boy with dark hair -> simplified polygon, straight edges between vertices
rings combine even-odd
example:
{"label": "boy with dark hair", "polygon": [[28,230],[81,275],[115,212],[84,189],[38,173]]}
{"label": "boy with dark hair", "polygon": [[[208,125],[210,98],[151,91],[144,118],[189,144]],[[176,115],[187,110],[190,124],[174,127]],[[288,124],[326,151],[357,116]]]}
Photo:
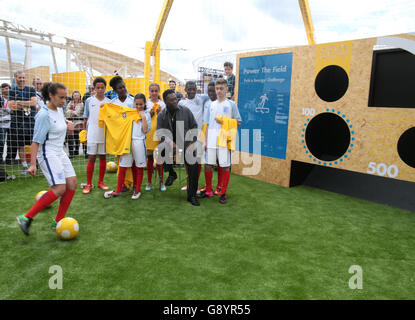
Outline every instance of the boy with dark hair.
{"label": "boy with dark hair", "polygon": [[[204,114],[204,106],[205,102],[209,100],[208,95],[197,95],[197,86],[195,81],[186,81],[185,89],[187,96],[186,98],[179,101],[179,106],[187,107],[193,114],[196,121],[198,125],[198,130],[202,130]],[[199,164],[199,176],[201,171],[201,164]],[[181,190],[186,190],[188,186],[184,186]]]}
{"label": "boy with dark hair", "polygon": [[[110,85],[117,96],[108,103],[104,105],[100,111],[99,120],[101,125],[105,123],[106,129],[105,141],[106,146],[106,150],[108,153],[120,156],[131,152],[131,146],[132,122],[138,115],[134,99],[128,92],[123,78],[119,76],[115,76],[110,81]],[[117,189],[113,193],[108,190],[105,194],[110,197],[116,196],[121,192],[127,191],[128,187],[124,184],[122,187],[117,185]],[[120,169],[118,175],[127,173],[125,171]],[[132,177],[134,180],[134,167],[132,167]],[[124,111],[120,110],[123,108],[116,108],[119,107],[124,107]],[[133,180],[133,192],[135,186]],[[126,119],[129,121],[122,121],[122,119]],[[119,179],[118,181],[125,180],[123,179]],[[125,111],[126,108],[129,111]]]}
{"label": "boy with dark hair", "polygon": [[176,92],[176,81],[175,81],[171,79],[170,81],[169,79],[169,85],[170,89],[174,91],[179,102],[182,98],[183,100],[183,96],[182,93],[178,92]]}
{"label": "boy with dark hair", "polygon": [[227,82],[228,90],[227,98],[228,98],[234,101],[234,94],[235,80],[235,76],[233,73],[233,64],[230,62],[225,62],[224,64],[224,68],[225,74],[227,78]]}
{"label": "boy with dark hair", "polygon": [[242,119],[241,119],[237,105],[232,101],[226,98],[227,86],[227,81],[224,79],[218,79],[215,85],[215,89],[217,96],[217,100],[212,102],[210,106],[206,111],[204,118],[204,122],[207,124],[206,135],[205,171],[206,189],[202,194],[202,197],[213,197],[212,186],[213,164],[214,166],[218,160],[221,171],[221,193],[219,202],[224,205],[227,201],[226,194],[230,177],[231,157],[232,149],[223,146],[219,144],[219,138],[224,120],[228,120],[232,119],[235,124],[234,131],[241,123]]}
{"label": "boy with dark hair", "polygon": [[135,109],[134,99],[135,98],[130,95],[129,94],[124,81],[122,77],[120,76],[114,76],[110,81],[110,85],[116,95],[117,96],[110,101],[110,102],[117,105]]}
{"label": "boy with dark hair", "polygon": [[105,128],[100,128],[98,122],[100,107],[105,103],[111,101],[104,96],[107,83],[103,77],[98,77],[93,81],[93,85],[96,95],[88,98],[85,103],[84,113],[83,115],[84,121],[83,126],[84,130],[87,130],[87,151],[88,155],[87,172],[87,183],[81,192],[84,194],[89,194],[92,189],[92,180],[97,154],[99,157],[99,171],[98,188],[104,190],[108,190],[108,188],[104,183],[104,177],[106,170]]}
{"label": "boy with dark hair", "polygon": [[[215,82],[212,81],[208,83],[207,91],[209,98],[210,99],[206,101],[204,105],[204,114],[206,114],[210,108],[212,102],[217,100],[217,95],[215,89]],[[217,183],[214,194],[219,195],[221,194],[222,169],[218,164],[217,166],[217,174],[218,176]],[[206,190],[206,185],[201,191],[201,192],[205,192]],[[205,126],[208,123],[204,123]]]}

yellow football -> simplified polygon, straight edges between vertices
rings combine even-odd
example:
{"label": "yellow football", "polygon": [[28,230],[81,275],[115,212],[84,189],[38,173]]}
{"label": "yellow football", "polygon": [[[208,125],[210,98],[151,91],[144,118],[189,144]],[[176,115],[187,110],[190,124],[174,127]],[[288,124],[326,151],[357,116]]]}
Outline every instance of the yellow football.
{"label": "yellow football", "polygon": [[70,240],[76,237],[79,231],[79,224],[75,219],[70,217],[66,217],[66,218],[61,219],[58,223],[56,227],[56,232],[59,238],[63,240]]}
{"label": "yellow football", "polygon": [[117,170],[117,164],[114,162],[108,162],[106,166],[107,171],[113,173],[115,173]]}
{"label": "yellow football", "polygon": [[[37,201],[46,193],[48,192],[46,191],[41,191],[37,193],[35,197],[35,201]],[[46,208],[50,208],[52,206],[50,205]]]}

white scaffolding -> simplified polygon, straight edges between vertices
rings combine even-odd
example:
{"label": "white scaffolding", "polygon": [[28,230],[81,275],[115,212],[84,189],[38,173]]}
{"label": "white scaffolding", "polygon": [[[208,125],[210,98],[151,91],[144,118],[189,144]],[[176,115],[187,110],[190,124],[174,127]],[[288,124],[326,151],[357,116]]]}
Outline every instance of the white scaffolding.
{"label": "white scaffolding", "polygon": [[[55,35],[51,33],[43,32],[4,20],[0,19],[0,37],[4,37],[6,45],[7,57],[7,71],[0,69],[0,78],[6,78],[13,79],[13,73],[22,65],[13,63],[10,47],[10,39],[15,39],[23,41],[26,47],[25,59],[23,68],[28,69],[32,67],[32,44],[38,44],[50,47],[51,51],[51,57],[53,61],[54,72],[58,73],[60,71],[70,72],[72,61],[80,71],[85,71],[89,79],[99,74],[104,75],[113,75],[115,71],[120,75],[126,78],[140,78],[144,76],[144,63],[139,60],[77,40],[66,38],[64,42],[60,43],[54,40]],[[65,50],[66,54],[66,70],[58,70],[55,53],[55,49]],[[161,71],[161,81],[166,81],[173,79],[179,81],[176,77],[166,72]]]}

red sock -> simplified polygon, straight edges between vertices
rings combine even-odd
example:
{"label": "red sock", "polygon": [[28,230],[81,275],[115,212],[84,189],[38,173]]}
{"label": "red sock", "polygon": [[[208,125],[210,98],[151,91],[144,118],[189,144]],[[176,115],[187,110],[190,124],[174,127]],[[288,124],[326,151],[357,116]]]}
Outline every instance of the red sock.
{"label": "red sock", "polygon": [[222,194],[226,194],[230,178],[230,171],[223,171],[222,174],[223,179],[222,180]]}
{"label": "red sock", "polygon": [[131,169],[132,170],[133,182],[133,188],[135,188],[137,183],[137,167],[135,166],[135,162],[133,162]]}
{"label": "red sock", "polygon": [[39,212],[47,207],[54,202],[58,198],[52,190],[50,190],[42,196],[32,207],[26,214],[25,217],[33,219]]}
{"label": "red sock", "polygon": [[219,188],[217,187],[221,188],[223,183],[222,184],[223,174],[223,170],[219,165],[218,168],[218,180],[216,188]]}
{"label": "red sock", "polygon": [[105,160],[100,160],[99,163],[99,178],[98,183],[103,183],[104,175],[105,177],[106,167],[107,161]]}
{"label": "red sock", "polygon": [[200,177],[202,165],[200,164],[198,164],[198,180]]}
{"label": "red sock", "polygon": [[206,188],[206,192],[212,192],[212,180],[213,173],[212,169],[211,171],[206,171],[205,169],[205,174]]}
{"label": "red sock", "polygon": [[164,170],[162,165],[157,164],[157,166],[156,164],[157,169],[160,179],[160,183],[164,183]]}
{"label": "red sock", "polygon": [[141,192],[141,186],[143,178],[144,172],[144,168],[135,167],[136,175],[136,181],[135,188],[136,192]]}
{"label": "red sock", "polygon": [[95,162],[88,161],[87,166],[87,185],[92,185],[92,179],[94,171]]}
{"label": "red sock", "polygon": [[119,193],[122,192],[122,188],[124,183],[126,170],[128,168],[124,167],[119,167],[118,178],[117,188],[115,192],[115,193]]}
{"label": "red sock", "polygon": [[147,175],[148,183],[152,183],[153,166],[153,162],[155,162],[149,158],[147,158]]}
{"label": "red sock", "polygon": [[222,184],[223,172],[222,168],[219,165],[218,168],[218,184],[216,186],[216,190],[219,186],[219,188],[222,188]]}
{"label": "red sock", "polygon": [[59,207],[57,215],[55,219],[56,222],[58,222],[65,217],[66,213],[73,198],[75,193],[75,190],[66,189],[65,193],[64,194],[61,198]]}

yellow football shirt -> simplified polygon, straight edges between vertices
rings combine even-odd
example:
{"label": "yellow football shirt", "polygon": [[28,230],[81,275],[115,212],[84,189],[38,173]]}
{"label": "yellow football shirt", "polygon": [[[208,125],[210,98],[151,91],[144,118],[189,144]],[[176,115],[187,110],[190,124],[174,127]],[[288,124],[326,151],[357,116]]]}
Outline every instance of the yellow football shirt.
{"label": "yellow football shirt", "polygon": [[156,111],[159,106],[159,104],[154,104],[152,108],[155,112],[154,116],[151,119],[151,128],[149,132],[147,132],[146,137],[146,146],[147,150],[149,150],[153,151],[157,146],[157,145],[161,142],[157,140],[153,140],[153,137],[156,131],[157,127],[157,115]]}
{"label": "yellow football shirt", "polygon": [[218,142],[217,144],[218,146],[226,148],[230,150],[235,150],[236,138],[237,129],[238,125],[236,119],[232,119],[225,117],[217,117],[215,118],[222,121],[222,123],[218,138]]}
{"label": "yellow football shirt", "polygon": [[131,151],[131,141],[132,137],[133,121],[138,122],[141,118],[136,109],[120,106],[110,103],[105,103],[103,107],[100,109],[98,121],[101,128],[105,125],[105,137],[106,153],[114,155],[120,155],[129,154]]}
{"label": "yellow football shirt", "polygon": [[79,132],[79,137],[80,143],[86,143],[87,141],[87,131],[85,130],[83,130]]}

